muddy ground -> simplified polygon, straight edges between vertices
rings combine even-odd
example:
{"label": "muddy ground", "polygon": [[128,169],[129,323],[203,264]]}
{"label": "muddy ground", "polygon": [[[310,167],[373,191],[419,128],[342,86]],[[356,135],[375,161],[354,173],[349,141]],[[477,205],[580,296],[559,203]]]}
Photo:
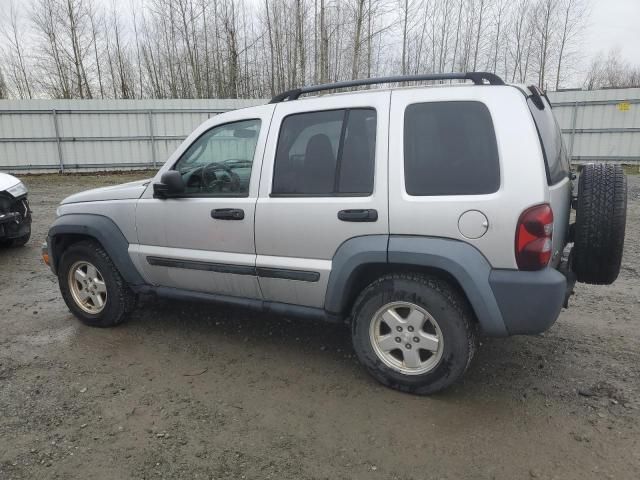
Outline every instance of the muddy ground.
{"label": "muddy ground", "polygon": [[33,239],[25,248],[0,251],[0,479],[76,478],[121,479],[129,478],[418,479],[604,479],[638,479],[640,473],[640,176],[629,176],[629,207],[624,265],[618,282],[609,288],[579,285],[570,307],[548,333],[541,336],[485,339],[465,380],[444,393],[428,398],[398,393],[380,386],[356,363],[346,327],[292,320],[206,304],[189,304],[146,298],[129,323],[113,329],[91,329],[72,318],[59,295],[56,280],[39,259],[40,247],[59,201],[75,191],[139,178],[141,174],[101,176],[26,176],[35,218]]}

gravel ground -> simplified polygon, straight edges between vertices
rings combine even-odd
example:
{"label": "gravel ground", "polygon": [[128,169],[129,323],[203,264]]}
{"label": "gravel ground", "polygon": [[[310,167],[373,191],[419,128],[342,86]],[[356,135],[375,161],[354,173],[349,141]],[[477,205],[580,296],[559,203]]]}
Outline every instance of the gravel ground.
{"label": "gravel ground", "polygon": [[347,327],[263,315],[209,304],[187,304],[146,297],[129,323],[113,329],[91,329],[75,320],[64,305],[54,277],[39,259],[39,248],[59,202],[65,196],[84,189],[140,178],[140,173],[123,175],[26,177],[34,213],[34,236],[25,248],[0,251],[0,479],[77,478],[249,478],[512,479],[636,479],[640,477],[640,205],[640,176],[629,176],[630,193],[624,265],[619,280],[610,287],[578,286],[570,307],[548,333],[539,336],[484,340],[465,381],[434,397],[416,397],[385,389],[370,378],[353,356]]}

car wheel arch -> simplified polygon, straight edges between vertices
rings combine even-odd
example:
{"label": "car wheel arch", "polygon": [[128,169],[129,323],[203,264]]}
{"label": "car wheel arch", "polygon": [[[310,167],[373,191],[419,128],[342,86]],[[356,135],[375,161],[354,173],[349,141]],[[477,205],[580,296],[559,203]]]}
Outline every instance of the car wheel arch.
{"label": "car wheel arch", "polygon": [[89,214],[71,214],[58,217],[49,230],[47,242],[54,273],[65,248],[79,241],[90,240],[97,242],[107,253],[126,282],[131,285],[143,285],[145,282],[133,263],[128,253],[129,243],[120,229],[110,218],[101,215]]}
{"label": "car wheel arch", "polygon": [[340,246],[334,257],[325,300],[325,310],[331,313],[348,316],[352,305],[361,290],[380,276],[393,272],[411,272],[435,275],[447,281],[455,288],[460,290],[469,303],[476,319],[486,334],[505,337],[508,333],[488,281],[491,267],[482,254],[471,245],[457,240],[429,237],[390,235],[373,235],[352,238]]}

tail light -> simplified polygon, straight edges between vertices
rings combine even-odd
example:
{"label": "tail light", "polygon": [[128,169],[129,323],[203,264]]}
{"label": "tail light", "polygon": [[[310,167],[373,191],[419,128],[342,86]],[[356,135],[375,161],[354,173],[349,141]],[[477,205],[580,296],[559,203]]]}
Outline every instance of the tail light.
{"label": "tail light", "polygon": [[515,239],[516,255],[516,261],[519,269],[528,271],[539,270],[547,266],[551,258],[552,252],[553,213],[551,208],[547,203],[529,208],[521,214],[517,226]]}

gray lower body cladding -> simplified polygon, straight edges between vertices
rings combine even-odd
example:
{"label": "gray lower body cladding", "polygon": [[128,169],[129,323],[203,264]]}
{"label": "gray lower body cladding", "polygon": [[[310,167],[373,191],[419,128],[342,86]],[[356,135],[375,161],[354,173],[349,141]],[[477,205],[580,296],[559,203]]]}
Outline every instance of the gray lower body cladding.
{"label": "gray lower body cladding", "polygon": [[143,285],[145,282],[133,263],[128,252],[129,243],[117,225],[109,218],[101,215],[89,214],[70,214],[58,217],[50,228],[47,239],[47,243],[51,269],[55,274],[63,249],[63,242],[60,240],[69,235],[75,235],[95,239],[101,244],[112,260],[127,283],[131,285]]}
{"label": "gray lower body cladding", "polygon": [[485,257],[474,247],[464,242],[449,239],[412,236],[398,236],[390,235],[388,245],[388,262],[392,264],[421,266],[442,271],[454,278],[466,295],[474,311],[484,333],[491,336],[504,336],[520,334],[533,334],[545,331],[555,322],[563,305],[567,290],[566,276],[550,267],[537,272],[492,269]]}
{"label": "gray lower body cladding", "polygon": [[[341,245],[334,256],[323,309],[310,309],[306,307],[255,300],[259,309],[294,315],[303,314],[314,317],[341,318],[348,315],[348,294],[360,268],[369,264],[397,265],[408,268],[417,267],[439,270],[454,278],[467,297],[484,333],[491,336],[502,336],[539,333],[547,329],[555,322],[565,299],[568,285],[563,274],[551,268],[536,272],[493,269],[482,254],[470,244],[456,240],[421,236],[373,235],[352,238]],[[48,246],[52,269],[55,271],[61,252],[58,239],[67,234],[92,237],[101,243],[127,282],[137,290],[146,290],[167,296],[242,304],[248,303],[242,299],[220,295],[200,294],[161,287],[147,286],[129,257],[127,240],[112,220],[100,215],[73,214],[59,217],[49,231]],[[291,277],[292,282],[304,279]]]}
{"label": "gray lower body cladding", "polygon": [[501,312],[503,321],[507,330],[510,335],[521,334],[536,334],[545,331],[553,325],[557,318],[564,303],[567,289],[567,280],[563,274],[553,268],[548,268],[539,271],[531,272],[508,270],[492,270],[489,276],[489,283]]}

